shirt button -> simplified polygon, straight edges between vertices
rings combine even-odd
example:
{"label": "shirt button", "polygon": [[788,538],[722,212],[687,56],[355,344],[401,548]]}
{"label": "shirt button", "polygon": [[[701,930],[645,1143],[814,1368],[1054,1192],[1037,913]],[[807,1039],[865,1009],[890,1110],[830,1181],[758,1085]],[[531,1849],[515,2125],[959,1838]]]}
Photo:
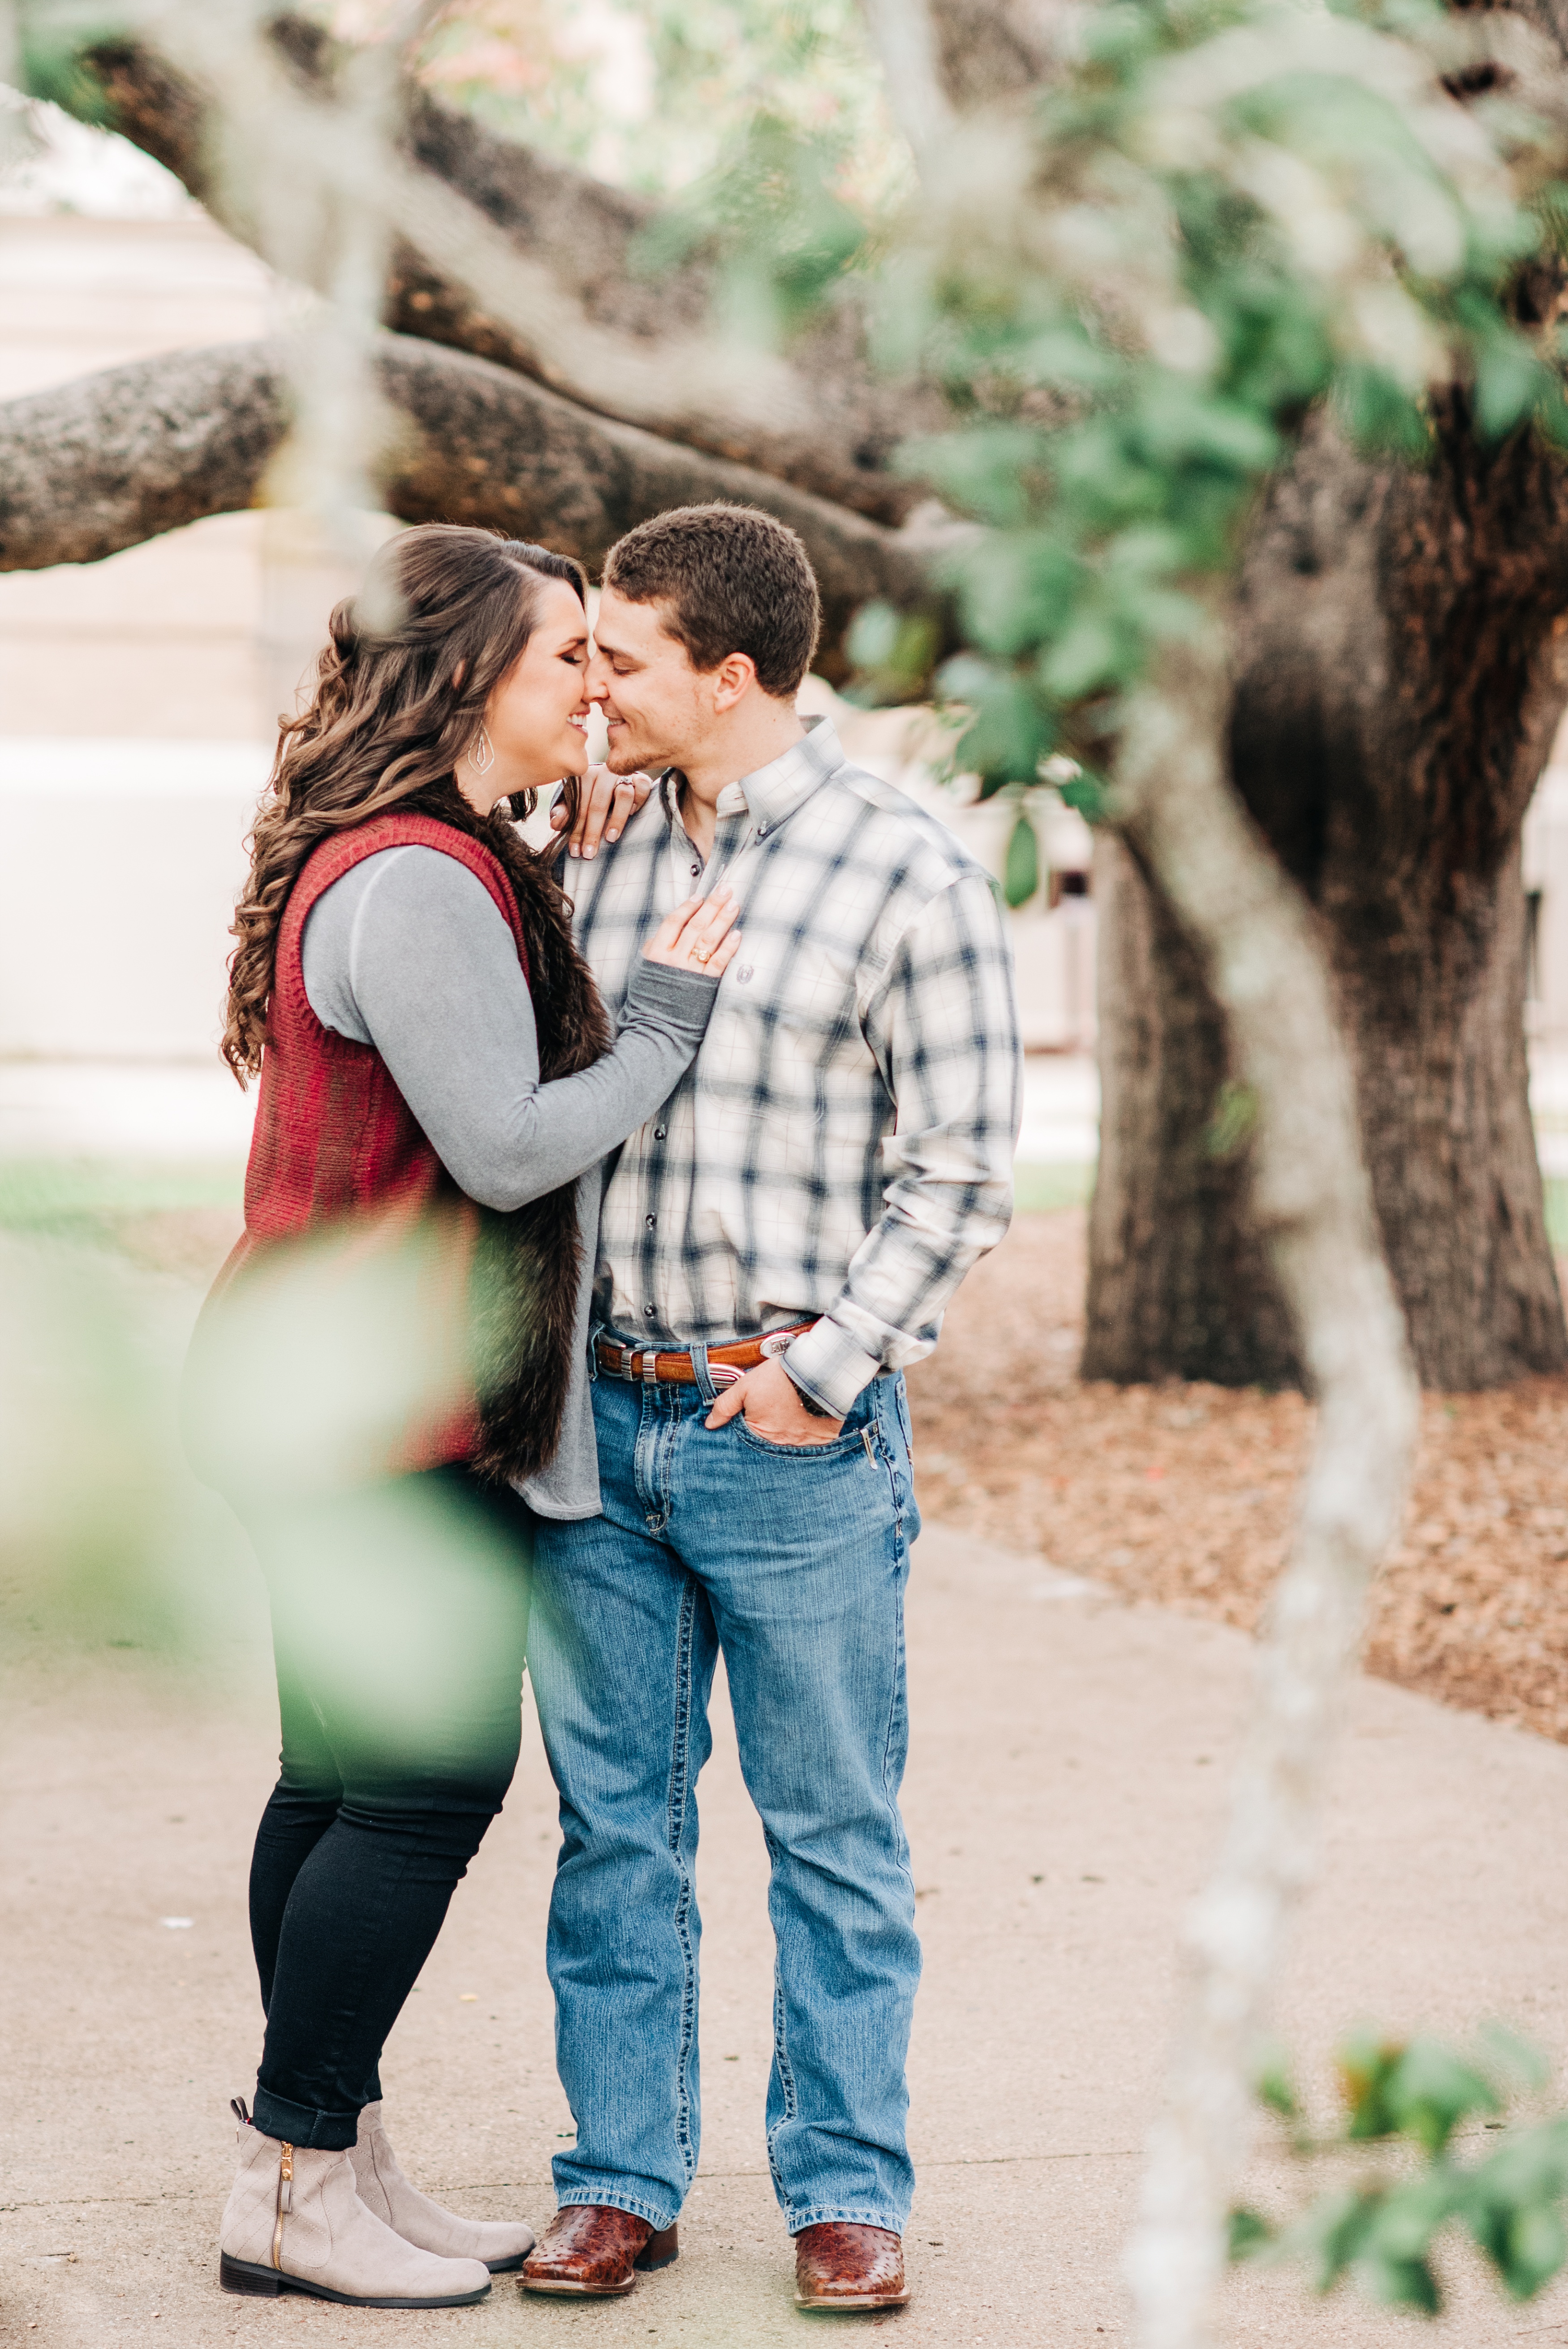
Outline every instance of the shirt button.
{"label": "shirt button", "polygon": [[653,1303],[645,1304],[644,1312],[645,1318],[651,1320],[656,1318],[656,1309]]}
{"label": "shirt button", "polygon": [[699,864],[694,863],[690,868],[691,877],[699,877],[703,868]]}
{"label": "shirt button", "polygon": [[763,824],[758,828],[757,836],[758,840],[766,838],[770,828],[768,824]]}
{"label": "shirt button", "polygon": [[743,985],[748,983],[754,975],[754,967],[748,964],[739,968],[736,975],[738,983]]}
{"label": "shirt button", "polygon": [[666,1137],[667,1130],[664,1125],[655,1127],[653,1138],[655,1142],[663,1142]]}
{"label": "shirt button", "polygon": [[656,1227],[656,1216],[650,1214],[645,1217],[645,1228],[651,1231]]}

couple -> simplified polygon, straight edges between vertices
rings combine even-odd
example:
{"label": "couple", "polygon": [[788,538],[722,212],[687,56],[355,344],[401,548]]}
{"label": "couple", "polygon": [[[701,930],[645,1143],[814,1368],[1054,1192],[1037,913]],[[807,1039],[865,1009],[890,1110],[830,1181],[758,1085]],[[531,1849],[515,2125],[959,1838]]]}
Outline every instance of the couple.
{"label": "couple", "polygon": [[[225,1055],[262,1082],[242,1237],[202,1313],[187,1381],[188,1441],[246,1521],[269,1582],[283,1721],[282,1767],[254,1847],[250,1914],[267,2029],[221,2239],[224,2286],[397,2309],[465,2305],[510,2270],[533,2292],[616,2295],[676,2256],[676,2219],[698,2165],[696,1803],[715,1662],[723,1651],[746,1779],[768,1842],[777,1962],[766,2145],[806,2308],[885,2309],[905,2300],[901,2240],[912,2198],[903,2065],[920,1960],[899,1791],[907,1742],[903,1600],[916,1517],[903,1367],[929,1354],[958,1281],[1006,1227],[1019,1067],[1007,947],[992,885],[944,831],[794,709],[820,630],[818,585],[795,533],[762,512],[714,506],[662,514],[610,551],[593,642],[581,570],[549,551],[444,524],[401,534],[359,601],[337,607],[309,709],[285,727],[236,920]],[[387,2143],[377,2061],[516,1764],[525,1646],[563,1829],[547,1932],[560,2070],[578,2133],[553,2165],[559,2209],[544,2232],[452,2216],[409,2186]],[[533,854],[514,824],[560,779],[566,854]],[[609,771],[589,779],[583,725],[595,702],[609,723]]]}

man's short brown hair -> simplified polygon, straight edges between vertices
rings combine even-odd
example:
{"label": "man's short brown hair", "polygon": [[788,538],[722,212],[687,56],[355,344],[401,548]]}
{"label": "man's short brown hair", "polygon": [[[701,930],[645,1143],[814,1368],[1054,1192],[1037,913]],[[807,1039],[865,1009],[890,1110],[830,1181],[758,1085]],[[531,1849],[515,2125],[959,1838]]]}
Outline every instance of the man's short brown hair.
{"label": "man's short brown hair", "polygon": [[672,510],[638,525],[611,548],[603,567],[603,585],[633,602],[664,604],[665,627],[685,647],[695,668],[710,672],[733,652],[751,658],[762,690],[778,698],[792,698],[810,667],[820,628],[820,601],[817,582],[801,540],[790,527],[760,509],[714,504]]}

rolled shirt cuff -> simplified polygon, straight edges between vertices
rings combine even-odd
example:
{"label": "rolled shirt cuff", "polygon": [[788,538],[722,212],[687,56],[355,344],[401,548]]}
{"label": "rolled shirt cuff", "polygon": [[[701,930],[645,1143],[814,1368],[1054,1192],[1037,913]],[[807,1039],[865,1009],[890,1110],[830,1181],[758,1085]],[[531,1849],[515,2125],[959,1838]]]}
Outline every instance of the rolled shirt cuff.
{"label": "rolled shirt cuff", "polygon": [[881,1371],[882,1364],[830,1319],[824,1317],[789,1347],[780,1359],[786,1371],[800,1391],[833,1418],[843,1419],[866,1384]]}

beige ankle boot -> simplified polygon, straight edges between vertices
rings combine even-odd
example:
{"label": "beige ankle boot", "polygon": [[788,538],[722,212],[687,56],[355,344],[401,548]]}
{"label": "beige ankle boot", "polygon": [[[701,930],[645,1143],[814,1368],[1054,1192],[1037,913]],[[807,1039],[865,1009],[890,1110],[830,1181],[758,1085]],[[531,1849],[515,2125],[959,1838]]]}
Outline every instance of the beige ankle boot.
{"label": "beige ankle boot", "polygon": [[485,2299],[490,2289],[489,2271],[476,2260],[438,2258],[409,2243],[368,2211],[358,2199],[350,2153],[298,2148],[267,2137],[253,2127],[238,2099],[240,2162],[221,2229],[220,2282],[228,2292],[263,2296],[294,2292],[342,2303],[377,2308],[430,2309],[467,2305]]}
{"label": "beige ankle boot", "polygon": [[464,2258],[480,2260],[492,2274],[519,2270],[534,2245],[534,2232],[522,2222],[471,2221],[455,2216],[417,2190],[402,2173],[382,2122],[382,2104],[377,2101],[361,2110],[357,2143],[351,2152],[359,2199],[373,2214],[409,2243],[449,2259]]}

